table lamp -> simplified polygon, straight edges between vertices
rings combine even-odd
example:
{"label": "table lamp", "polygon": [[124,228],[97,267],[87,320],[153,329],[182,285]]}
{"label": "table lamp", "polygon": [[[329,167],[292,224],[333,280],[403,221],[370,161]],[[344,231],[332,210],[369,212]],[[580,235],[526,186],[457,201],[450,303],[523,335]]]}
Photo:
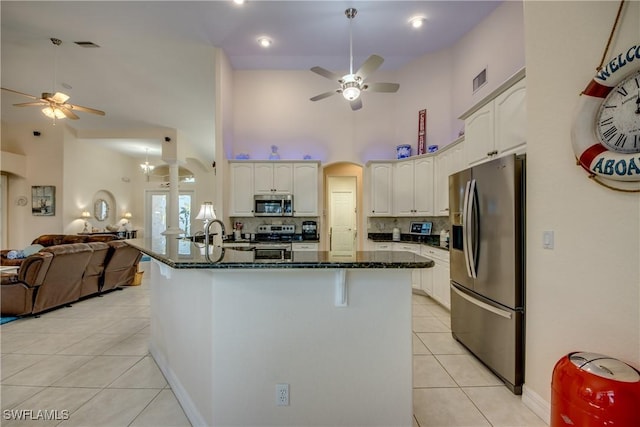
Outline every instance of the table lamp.
{"label": "table lamp", "polygon": [[85,210],[86,211],[82,211],[81,216],[82,219],[84,219],[84,227],[82,231],[82,233],[87,233],[89,232],[88,228],[88,224],[87,219],[91,216],[90,212]]}

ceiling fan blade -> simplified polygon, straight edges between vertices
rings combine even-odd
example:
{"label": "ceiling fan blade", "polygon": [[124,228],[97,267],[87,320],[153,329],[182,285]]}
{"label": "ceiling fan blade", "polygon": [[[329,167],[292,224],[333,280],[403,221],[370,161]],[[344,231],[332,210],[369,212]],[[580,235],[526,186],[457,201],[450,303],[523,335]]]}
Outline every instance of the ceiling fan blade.
{"label": "ceiling fan blade", "polygon": [[53,96],[48,99],[50,99],[56,103],[60,104],[64,104],[70,97],[69,96],[65,94],[60,92],[56,92]]}
{"label": "ceiling fan blade", "polygon": [[313,72],[329,79],[339,81],[337,80],[341,80],[342,76],[340,76],[337,74],[324,68],[317,66],[316,66],[309,69]]}
{"label": "ceiling fan blade", "polygon": [[362,65],[358,71],[355,74],[359,76],[365,81],[366,77],[375,71],[381,66],[384,61],[382,57],[374,54],[369,57]]}
{"label": "ceiling fan blade", "polygon": [[30,98],[35,99],[39,99],[38,97],[24,93],[10,89],[2,87],[1,89],[5,91],[11,92],[17,94]]}
{"label": "ceiling fan blade", "polygon": [[354,100],[350,101],[350,105],[352,110],[354,111],[358,110],[362,108],[362,101],[361,97],[359,97]]}
{"label": "ceiling fan blade", "polygon": [[309,99],[312,101],[317,101],[328,97],[333,95],[337,93],[336,91],[329,91],[315,96]]}
{"label": "ceiling fan blade", "polygon": [[398,91],[400,85],[396,83],[369,83],[364,86],[364,89],[373,92],[383,92],[390,93]]}
{"label": "ceiling fan blade", "polygon": [[50,104],[47,102],[38,101],[36,102],[31,102],[14,104],[12,105],[18,107],[37,106],[45,106]]}
{"label": "ceiling fan blade", "polygon": [[69,105],[62,105],[57,107],[60,111],[62,111],[64,115],[68,118],[72,120],[76,120],[80,118],[72,111],[68,108],[66,107]]}
{"label": "ceiling fan blade", "polygon": [[104,116],[105,112],[103,111],[87,107],[71,104],[64,104],[64,107],[71,109],[85,112],[99,115]]}

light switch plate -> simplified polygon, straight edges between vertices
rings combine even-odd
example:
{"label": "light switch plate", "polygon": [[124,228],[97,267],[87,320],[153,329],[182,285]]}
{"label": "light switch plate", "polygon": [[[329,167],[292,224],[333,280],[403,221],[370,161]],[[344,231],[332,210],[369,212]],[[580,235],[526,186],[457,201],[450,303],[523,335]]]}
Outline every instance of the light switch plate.
{"label": "light switch plate", "polygon": [[546,249],[553,249],[554,247],[554,232],[552,231],[544,231],[543,234],[543,248]]}

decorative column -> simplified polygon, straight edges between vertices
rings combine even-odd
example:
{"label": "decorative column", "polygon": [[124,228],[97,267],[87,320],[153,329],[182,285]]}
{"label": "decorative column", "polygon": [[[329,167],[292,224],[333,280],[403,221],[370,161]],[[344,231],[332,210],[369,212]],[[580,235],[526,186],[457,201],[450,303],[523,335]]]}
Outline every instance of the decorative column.
{"label": "decorative column", "polygon": [[184,234],[184,230],[182,230],[177,226],[179,211],[179,174],[178,172],[179,168],[177,160],[168,161],[169,167],[169,193],[168,206],[167,229],[161,234],[166,235],[173,235]]}

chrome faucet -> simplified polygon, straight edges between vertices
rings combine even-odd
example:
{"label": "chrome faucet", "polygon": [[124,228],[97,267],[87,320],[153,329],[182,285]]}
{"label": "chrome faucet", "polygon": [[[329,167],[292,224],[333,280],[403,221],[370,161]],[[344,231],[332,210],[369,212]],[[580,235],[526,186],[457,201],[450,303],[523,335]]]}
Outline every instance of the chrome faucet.
{"label": "chrome faucet", "polygon": [[225,233],[225,228],[224,224],[221,220],[217,219],[212,219],[214,220],[209,221],[204,228],[205,234],[205,250],[207,255],[209,254],[210,234],[210,228],[213,223],[217,223],[220,225],[221,231],[222,240],[224,241]]}

